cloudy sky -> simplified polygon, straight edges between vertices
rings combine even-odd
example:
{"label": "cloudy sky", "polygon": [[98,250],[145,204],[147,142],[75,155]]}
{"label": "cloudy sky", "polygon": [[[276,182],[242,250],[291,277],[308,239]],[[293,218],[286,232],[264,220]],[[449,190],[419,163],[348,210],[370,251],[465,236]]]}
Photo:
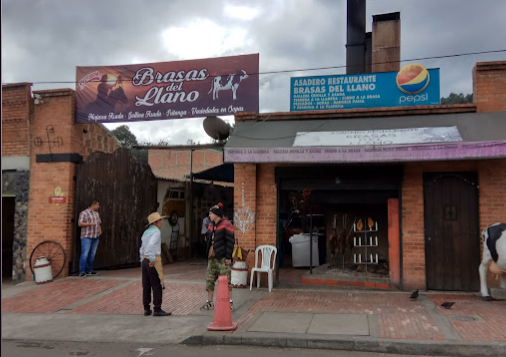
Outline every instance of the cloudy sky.
{"label": "cloudy sky", "polygon": [[[303,71],[311,68],[336,67],[345,65],[346,21],[346,0],[63,0],[3,0],[2,5],[2,83],[29,82],[34,83],[33,90],[60,88],[74,88],[76,66],[94,66],[150,63],[260,53],[260,72],[294,70],[288,73],[266,74],[260,76],[260,112],[289,111],[290,76],[346,73],[342,68],[322,71]],[[367,30],[371,31],[372,15],[401,11],[401,59],[406,60],[430,57],[506,49],[506,0],[367,0]],[[440,68],[441,95],[446,96],[452,92],[468,94],[472,92],[472,68],[477,61],[506,60],[506,52],[418,61],[428,68]],[[202,143],[210,141],[202,127],[202,119],[180,119],[127,124],[140,141],[168,140],[171,144],[186,144],[188,138]],[[122,124],[106,124],[111,129]]]}

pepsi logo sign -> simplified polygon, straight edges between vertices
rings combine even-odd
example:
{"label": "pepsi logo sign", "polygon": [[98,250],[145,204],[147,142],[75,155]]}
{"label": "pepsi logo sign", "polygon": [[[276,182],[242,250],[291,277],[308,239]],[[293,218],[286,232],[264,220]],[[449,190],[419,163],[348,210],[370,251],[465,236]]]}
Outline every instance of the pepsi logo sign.
{"label": "pepsi logo sign", "polygon": [[413,64],[408,64],[399,70],[396,79],[397,86],[404,94],[412,95],[420,93],[426,89],[430,81],[430,75],[427,69],[423,65],[415,63],[411,63]]}

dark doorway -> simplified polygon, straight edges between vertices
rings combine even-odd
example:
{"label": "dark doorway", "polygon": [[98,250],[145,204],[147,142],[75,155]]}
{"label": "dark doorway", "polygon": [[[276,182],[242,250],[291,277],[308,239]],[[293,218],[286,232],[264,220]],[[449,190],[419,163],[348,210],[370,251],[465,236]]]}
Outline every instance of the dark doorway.
{"label": "dark doorway", "polygon": [[[333,273],[335,280],[345,275],[348,280],[358,276],[362,279],[362,275],[388,282],[389,237],[388,232],[388,199],[398,197],[402,175],[402,167],[395,165],[323,165],[302,167],[276,167],[278,211],[277,241],[278,255],[277,281],[283,284],[295,284],[297,278],[300,284],[305,274],[329,275]],[[354,223],[362,221],[365,228],[370,218],[376,226],[374,244],[368,232],[366,245],[365,229],[358,229],[361,233],[352,233]],[[318,259],[313,272],[309,270],[310,245],[308,236],[311,231],[309,217],[313,215],[312,230],[318,243],[313,246],[313,263]],[[357,248],[354,239],[358,234],[365,244],[357,243],[362,247],[369,246],[369,248]],[[306,270],[298,276],[295,271]],[[298,234],[304,236],[295,238]],[[307,264],[296,263],[302,261]]]}
{"label": "dark doorway", "polygon": [[2,277],[12,277],[13,255],[14,225],[15,203],[15,197],[2,197]]}
{"label": "dark doorway", "polygon": [[478,197],[477,174],[473,172],[460,172],[456,173],[424,173],[424,210],[426,267],[427,289],[436,290],[477,291],[479,287],[478,267],[480,263],[480,237],[478,217]]}

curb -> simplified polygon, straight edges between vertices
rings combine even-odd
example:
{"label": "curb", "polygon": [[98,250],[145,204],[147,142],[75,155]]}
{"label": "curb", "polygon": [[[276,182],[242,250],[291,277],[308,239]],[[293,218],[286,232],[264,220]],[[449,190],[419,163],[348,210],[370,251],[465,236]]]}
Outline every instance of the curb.
{"label": "curb", "polygon": [[332,337],[320,335],[289,336],[281,334],[275,335],[271,334],[253,333],[241,334],[223,333],[219,334],[213,333],[192,336],[180,343],[187,345],[245,345],[261,347],[292,348],[339,350],[386,353],[394,354],[435,355],[461,357],[490,356],[503,356],[506,349],[506,343],[498,342],[480,342],[409,340],[401,340],[340,336]]}

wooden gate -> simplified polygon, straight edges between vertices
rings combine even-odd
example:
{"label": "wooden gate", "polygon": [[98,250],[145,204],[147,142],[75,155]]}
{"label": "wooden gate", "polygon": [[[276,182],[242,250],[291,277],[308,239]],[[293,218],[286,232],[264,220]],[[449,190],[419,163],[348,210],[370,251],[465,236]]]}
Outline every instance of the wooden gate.
{"label": "wooden gate", "polygon": [[426,272],[427,284],[427,289],[440,290],[479,291],[478,267],[480,263],[480,237],[478,217],[478,195],[477,174],[470,172],[462,173],[424,173],[424,207]]}
{"label": "wooden gate", "polygon": [[147,215],[157,210],[157,181],[147,163],[138,162],[130,153],[128,149],[121,148],[110,154],[96,152],[90,155],[85,162],[77,166],[76,185],[75,241],[72,268],[73,272],[77,272],[81,247],[80,242],[80,230],[77,226],[78,217],[80,212],[88,207],[93,199],[97,199],[100,203],[99,213],[102,223],[102,233],[95,258],[94,269],[132,266],[139,262],[139,255],[140,239],[147,223]]}

